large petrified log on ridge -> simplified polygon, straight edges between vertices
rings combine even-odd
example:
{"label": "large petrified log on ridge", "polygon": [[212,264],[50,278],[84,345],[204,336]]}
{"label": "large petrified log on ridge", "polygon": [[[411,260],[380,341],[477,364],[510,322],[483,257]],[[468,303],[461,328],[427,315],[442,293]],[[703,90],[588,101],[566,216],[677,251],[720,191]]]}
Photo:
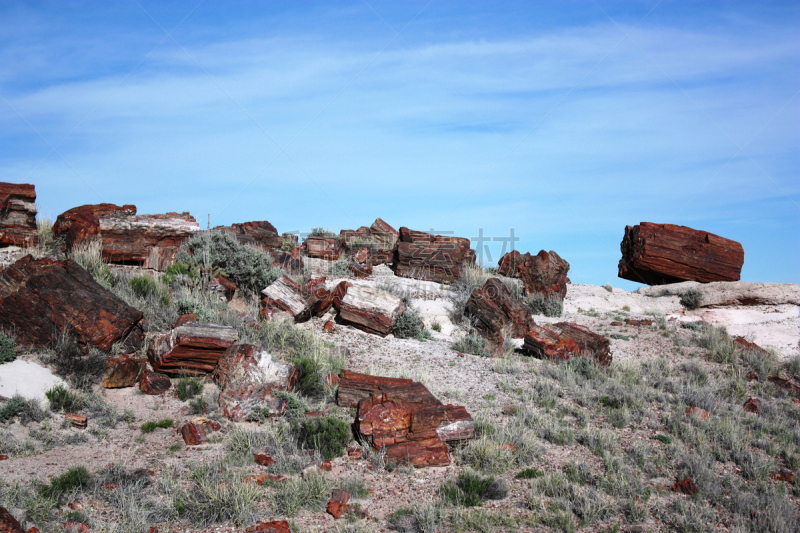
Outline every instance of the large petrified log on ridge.
{"label": "large petrified log on ridge", "polygon": [[[399,232],[390,225],[380,218],[377,218],[370,227],[363,226],[355,230],[342,230],[340,233],[340,242],[342,247],[348,252],[354,249],[359,248],[366,247],[372,252],[393,252],[396,244],[399,238]],[[381,263],[372,263],[375,265]]]}
{"label": "large petrified log on ridge", "polygon": [[224,415],[235,422],[245,419],[256,406],[269,408],[271,416],[279,416],[284,413],[286,406],[284,400],[272,395],[274,390],[287,391],[294,387],[298,377],[298,371],[293,365],[281,363],[273,360],[272,356],[260,347],[249,344],[240,344],[229,347],[220,359],[213,376],[220,389],[218,401]]}
{"label": "large petrified log on ridge", "polygon": [[105,261],[111,263],[140,265],[146,268],[161,270],[173,262],[182,243],[200,231],[199,223],[188,213],[173,213],[146,215],[136,215],[136,207],[131,205],[119,206],[112,204],[97,204],[77,207],[59,215],[53,231],[58,236],[66,232],[65,244],[68,251],[79,241],[99,235],[103,244],[102,256]]}
{"label": "large petrified log on ridge", "polygon": [[11,246],[34,246],[38,244],[38,238],[36,220],[36,207],[35,203],[36,197],[34,184],[16,184],[0,182],[0,247]]}
{"label": "large petrified log on ridge", "polygon": [[482,288],[473,291],[465,307],[465,313],[476,321],[474,325],[480,334],[490,341],[494,348],[502,351],[503,339],[503,330],[507,329],[514,338],[521,338],[536,325],[526,306],[520,298],[516,297],[508,286],[497,278],[489,278]]}
{"label": "large petrified log on ridge", "polygon": [[158,333],[154,335],[148,347],[148,358],[152,367],[155,371],[174,376],[183,373],[198,375],[210,373],[215,369],[220,358],[230,346],[238,340],[238,333],[235,328],[204,322],[191,322],[167,332]]}
{"label": "large petrified log on ridge", "polygon": [[308,237],[304,243],[309,257],[316,258],[320,258],[330,260],[338,259],[341,254],[342,250],[339,244],[339,240],[331,237]]}
{"label": "large petrified log on ridge", "polygon": [[28,254],[0,273],[0,328],[15,336],[18,344],[39,347],[54,347],[60,335],[65,333],[73,336],[84,351],[88,350],[88,345],[93,345],[104,351],[109,351],[114,343],[121,341],[131,349],[139,349],[144,338],[142,327],[144,319],[142,312],[130,306],[97,283],[89,273],[72,260],[56,261],[45,259],[35,260]]}
{"label": "large petrified log on ridge", "polygon": [[740,243],[703,231],[697,230],[684,226],[643,222],[634,226],[626,226],[624,237],[621,244],[622,257],[619,263],[619,277],[650,285],[658,285],[683,281],[711,282],[716,281],[739,281],[744,258],[744,251]]}
{"label": "large petrified log on ridge", "polygon": [[537,255],[521,254],[515,250],[504,255],[499,262],[498,273],[505,276],[519,278],[524,283],[526,294],[530,295],[539,294],[546,298],[556,296],[563,302],[567,292],[567,285],[570,281],[567,275],[570,267],[568,262],[564,260],[554,251],[547,252],[542,249]]}
{"label": "large petrified log on ridge", "polygon": [[440,236],[412,230],[406,227],[400,227],[395,266],[395,274],[399,276],[442,283],[452,283],[460,276],[465,264],[475,264],[475,251],[470,248],[470,240],[465,238]]}
{"label": "large petrified log on ridge", "polygon": [[592,357],[599,366],[608,366],[612,361],[612,356],[609,349],[609,341],[604,337],[594,333],[584,326],[572,323],[561,322],[548,326],[536,326],[524,336],[523,348],[536,356],[565,361],[577,357]]}
{"label": "large petrified log on ridge", "polygon": [[447,465],[450,461],[445,443],[465,440],[474,437],[474,421],[462,406],[443,405],[420,383],[411,380],[367,375],[343,370],[340,375],[337,401],[340,406],[357,406],[356,431],[376,449],[385,448],[387,458],[417,466]]}
{"label": "large petrified log on ridge", "polygon": [[246,244],[257,247],[267,248],[273,250],[280,250],[284,242],[284,238],[278,234],[277,230],[272,224],[267,221],[251,221],[253,222],[237,223],[227,226],[217,226],[212,229],[216,231],[221,231],[233,234],[241,244]]}
{"label": "large petrified log on ridge", "polygon": [[390,333],[396,321],[405,311],[406,307],[401,298],[387,291],[365,287],[351,286],[343,297],[339,308],[341,321],[367,332],[385,336]]}

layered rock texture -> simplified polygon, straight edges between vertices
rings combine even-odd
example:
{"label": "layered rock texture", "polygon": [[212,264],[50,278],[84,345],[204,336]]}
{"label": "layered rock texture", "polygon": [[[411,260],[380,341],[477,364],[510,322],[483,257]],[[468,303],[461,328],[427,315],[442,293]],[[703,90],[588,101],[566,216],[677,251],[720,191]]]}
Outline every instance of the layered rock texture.
{"label": "layered rock texture", "polygon": [[569,263],[564,260],[554,251],[547,252],[542,249],[537,255],[521,254],[515,250],[504,255],[499,262],[498,273],[502,275],[520,279],[523,283],[527,295],[539,294],[546,298],[556,297],[563,302],[567,292],[567,285],[570,281],[567,275],[570,267]]}
{"label": "layered rock texture", "polygon": [[608,366],[612,361],[612,355],[609,348],[609,340],[604,337],[594,333],[584,326],[572,323],[561,322],[548,326],[534,326],[524,337],[523,348],[538,357],[564,361],[577,357],[591,357],[599,366]]}
{"label": "layered rock texture", "polygon": [[360,287],[354,286],[349,288],[341,300],[339,317],[343,322],[368,332],[384,336],[390,333],[398,318],[404,313],[406,308],[401,298],[390,292],[368,287]]}
{"label": "layered rock texture", "polygon": [[200,230],[199,223],[188,213],[172,213],[149,215],[137,215],[135,205],[118,206],[113,204],[97,204],[77,207],[59,215],[54,226],[54,232],[57,237],[64,235],[65,249],[70,250],[78,243],[96,237],[100,238],[103,246],[102,255],[104,261],[119,264],[135,265],[161,270],[173,263],[181,244]]}
{"label": "layered rock texture", "polygon": [[475,289],[466,304],[465,313],[473,319],[474,326],[483,337],[490,341],[495,351],[502,351],[505,330],[515,338],[521,338],[535,326],[534,322],[524,302],[513,294],[510,288],[497,278],[489,278],[481,289]]}
{"label": "layered rock texture", "polygon": [[238,332],[232,327],[202,322],[189,322],[170,331],[155,334],[148,347],[148,358],[153,369],[158,372],[173,376],[183,374],[203,375],[214,371],[220,358],[238,339]]}
{"label": "layered rock texture", "polygon": [[34,185],[26,184],[16,184],[0,182],[0,247],[13,246],[34,246],[38,244],[36,217],[36,195]]}
{"label": "layered rock texture", "polygon": [[399,233],[399,241],[397,245],[395,267],[395,273],[399,276],[442,283],[452,283],[460,276],[464,266],[475,263],[475,251],[471,249],[469,239],[464,238],[434,235],[401,227]]}
{"label": "layered rock texture", "polygon": [[29,255],[0,272],[0,329],[15,334],[18,344],[49,348],[55,346],[61,334],[73,335],[84,351],[91,344],[104,351],[109,351],[114,343],[125,340],[125,345],[135,349],[141,346],[143,338],[143,313],[130,306],[97,283],[89,273],[72,260],[58,261],[47,259],[35,260]]}
{"label": "layered rock texture", "polygon": [[638,225],[626,227],[621,245],[622,257],[619,263],[619,277],[633,281],[650,285],[659,285],[684,281],[712,282],[717,281],[739,281],[745,254],[740,243],[717,235],[683,226],[643,222]]}
{"label": "layered rock texture", "polygon": [[225,232],[233,234],[240,243],[262,248],[266,248],[272,251],[281,250],[285,239],[280,235],[275,227],[267,221],[253,221],[249,222],[232,224],[231,226],[217,226],[212,230]]}

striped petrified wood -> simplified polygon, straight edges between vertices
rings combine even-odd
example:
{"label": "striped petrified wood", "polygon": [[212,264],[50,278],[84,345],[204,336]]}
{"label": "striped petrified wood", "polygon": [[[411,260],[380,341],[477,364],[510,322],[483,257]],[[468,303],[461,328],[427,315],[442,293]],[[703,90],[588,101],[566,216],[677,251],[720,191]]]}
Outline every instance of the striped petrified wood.
{"label": "striped petrified wood", "polygon": [[35,246],[38,242],[36,219],[36,196],[34,184],[16,184],[0,182],[0,246]]}
{"label": "striped petrified wood", "polygon": [[178,375],[184,373],[198,375],[210,373],[215,369],[220,358],[230,346],[238,340],[238,333],[235,328],[203,322],[191,322],[167,332],[158,333],[154,336],[148,348],[148,357],[152,367],[155,371],[169,375]]}
{"label": "striped petrified wood", "polygon": [[524,336],[523,348],[538,357],[560,360],[569,360],[575,357],[592,357],[599,366],[608,366],[612,361],[612,356],[609,349],[609,341],[604,337],[594,333],[584,326],[572,323],[561,322],[547,326],[535,326]]}
{"label": "striped petrified wood", "polygon": [[470,240],[465,238],[434,235],[401,227],[397,247],[395,269],[396,275],[411,278],[442,283],[452,283],[460,276],[465,264],[475,264],[475,251],[470,248]]}
{"label": "striped petrified wood", "polygon": [[390,333],[396,321],[405,311],[405,305],[400,297],[389,292],[368,287],[351,286],[341,300],[340,309],[340,319],[346,323],[367,332],[385,336]]}
{"label": "striped petrified wood", "polygon": [[713,282],[718,281],[739,281],[744,258],[744,251],[740,243],[711,233],[677,225],[644,222],[634,226],[626,226],[623,240],[621,244],[622,257],[619,263],[619,277],[650,285],[658,285],[683,281]]}

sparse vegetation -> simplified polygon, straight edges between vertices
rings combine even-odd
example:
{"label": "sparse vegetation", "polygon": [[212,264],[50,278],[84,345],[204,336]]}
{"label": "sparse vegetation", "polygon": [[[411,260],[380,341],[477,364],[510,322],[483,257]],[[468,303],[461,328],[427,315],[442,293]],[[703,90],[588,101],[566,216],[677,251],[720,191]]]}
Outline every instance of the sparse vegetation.
{"label": "sparse vegetation", "polygon": [[204,387],[201,381],[193,377],[181,377],[175,385],[176,394],[181,401],[187,401],[202,393]]}
{"label": "sparse vegetation", "polygon": [[45,395],[49,402],[51,410],[69,412],[77,410],[81,405],[81,400],[78,395],[70,391],[62,385],[57,385],[45,392]]}
{"label": "sparse vegetation", "polygon": [[703,296],[701,291],[695,288],[690,288],[683,293],[680,298],[680,302],[685,308],[690,310],[697,309],[702,303],[702,298]]}
{"label": "sparse vegetation", "polygon": [[537,293],[526,298],[525,303],[531,313],[535,315],[542,315],[550,317],[558,317],[562,315],[563,309],[563,304],[561,300],[558,296],[552,295],[546,297],[541,294]]}
{"label": "sparse vegetation", "polygon": [[171,419],[168,418],[157,421],[148,421],[142,424],[140,427],[141,432],[145,434],[152,433],[155,429],[160,428],[167,429],[173,427],[174,423],[175,422]]}
{"label": "sparse vegetation", "polygon": [[412,338],[421,341],[431,340],[432,338],[430,331],[422,327],[422,320],[418,313],[413,307],[409,307],[396,321],[392,331],[396,338]]}
{"label": "sparse vegetation", "polygon": [[16,350],[17,348],[15,340],[0,330],[0,364],[10,362],[16,360]]}
{"label": "sparse vegetation", "polygon": [[300,421],[295,425],[300,445],[306,449],[316,449],[324,459],[329,460],[344,454],[344,448],[353,438],[350,426],[344,421],[329,417],[321,417]]}
{"label": "sparse vegetation", "polygon": [[482,505],[483,500],[499,500],[504,498],[508,495],[509,489],[505,480],[492,477],[484,477],[474,472],[467,471],[460,474],[456,479],[447,481],[440,487],[440,493],[444,502],[465,507],[472,507]]}
{"label": "sparse vegetation", "polygon": [[452,349],[461,353],[470,354],[487,357],[491,357],[492,355],[488,349],[488,343],[484,338],[477,334],[471,334],[458,338],[452,345]]}

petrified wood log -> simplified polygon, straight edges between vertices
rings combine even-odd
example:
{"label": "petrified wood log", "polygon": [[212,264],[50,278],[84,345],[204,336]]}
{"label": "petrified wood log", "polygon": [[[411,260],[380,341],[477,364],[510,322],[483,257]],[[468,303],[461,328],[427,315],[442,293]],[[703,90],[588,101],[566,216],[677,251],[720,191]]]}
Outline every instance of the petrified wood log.
{"label": "petrified wood log", "polygon": [[[414,383],[412,379],[375,376],[355,372],[343,369],[339,375],[337,394],[337,405],[344,407],[356,407],[360,401],[371,396],[378,396],[384,392],[389,393],[401,389],[405,391],[405,387]],[[421,383],[417,383],[415,395],[423,394],[423,389],[427,390]]]}
{"label": "petrified wood log", "polygon": [[4,507],[0,506],[0,533],[26,533],[17,519]]}
{"label": "petrified wood log", "polygon": [[301,273],[304,269],[304,263],[302,259],[284,251],[276,250],[271,253],[273,262],[277,267],[282,268],[288,272],[294,274]]}
{"label": "petrified wood log", "polygon": [[379,243],[382,250],[392,250],[399,238],[400,234],[398,230],[397,230],[380,218],[377,218],[370,227],[370,232],[378,243]]}
{"label": "petrified wood log", "polygon": [[327,512],[337,519],[341,518],[348,511],[349,492],[342,489],[335,488],[329,501],[326,508]]}
{"label": "petrified wood log", "polygon": [[29,254],[0,273],[0,328],[15,335],[18,344],[39,347],[53,347],[62,333],[72,334],[85,352],[89,344],[93,345],[104,351],[109,351],[114,343],[122,340],[129,348],[138,349],[143,341],[143,314],[120,299],[97,283],[90,274],[72,260],[56,261],[45,259],[34,260]]}
{"label": "petrified wood log", "polygon": [[348,266],[348,270],[353,273],[354,277],[359,278],[366,278],[373,274],[372,273],[373,267],[369,264],[361,264],[353,263]]}
{"label": "petrified wood log", "polygon": [[338,259],[342,251],[338,239],[327,237],[308,237],[305,242],[308,255],[313,258],[320,258],[330,260]]}
{"label": "petrified wood log", "polygon": [[213,376],[220,389],[218,401],[224,415],[233,421],[240,421],[250,415],[254,407],[268,407],[270,416],[279,416],[283,414],[286,407],[283,399],[273,396],[272,392],[276,390],[286,391],[294,387],[298,376],[298,370],[292,365],[274,361],[271,355],[258,346],[247,344],[240,344],[229,347],[220,359]]}
{"label": "petrified wood log", "polygon": [[523,348],[536,356],[565,361],[577,357],[592,357],[599,366],[608,366],[612,360],[612,356],[609,350],[609,340],[590,331],[587,327],[571,323],[561,322],[548,326],[536,326],[524,336]]}
{"label": "petrified wood log", "polygon": [[148,356],[151,366],[155,371],[174,376],[183,373],[198,375],[206,374],[214,370],[220,358],[230,346],[238,340],[238,332],[231,327],[202,322],[192,322],[174,329],[168,332],[158,333],[154,335],[148,348]]}
{"label": "petrified wood log", "polygon": [[545,297],[557,296],[562,302],[565,297],[567,290],[569,263],[564,260],[554,251],[547,252],[543,250],[533,257],[530,253],[522,254],[515,250],[504,255],[499,262],[498,273],[505,276],[519,278],[525,286],[525,290],[527,295],[540,294]]}
{"label": "petrified wood log", "polygon": [[624,237],[621,244],[622,257],[619,263],[619,277],[650,285],[658,285],[683,281],[711,282],[716,281],[739,281],[745,254],[740,243],[706,232],[683,226],[644,222],[635,226],[626,226]]}
{"label": "petrified wood log", "polygon": [[150,370],[145,369],[140,378],[140,389],[144,394],[151,395],[158,395],[162,394],[171,388],[171,381],[169,377],[164,374],[148,371]]}
{"label": "petrified wood log", "polygon": [[36,196],[34,184],[16,184],[0,182],[0,246],[34,246],[38,244],[36,218]]}
{"label": "petrified wood log", "polygon": [[512,336],[516,338],[521,338],[536,325],[523,301],[514,295],[509,287],[497,278],[490,278],[481,289],[474,290],[465,307],[465,313],[476,321],[475,326],[479,333],[492,343],[495,349],[499,348],[502,352],[503,336],[503,329],[507,328]]}
{"label": "petrified wood log", "polygon": [[274,250],[280,250],[284,242],[284,238],[278,234],[277,230],[272,224],[267,221],[253,221],[249,222],[232,224],[231,226],[218,226],[212,229],[215,230],[233,234],[241,244],[247,244],[252,246],[266,248]]}
{"label": "petrified wood log", "polygon": [[294,317],[303,316],[309,307],[309,303],[307,296],[299,285],[286,276],[282,276],[262,291],[267,305],[279,308],[288,312]]}
{"label": "petrified wood log", "polygon": [[147,360],[124,355],[120,356],[109,356],[106,361],[103,378],[103,388],[117,388],[132,387],[139,381],[140,377],[146,368]]}
{"label": "petrified wood log", "polygon": [[401,227],[397,247],[395,270],[396,275],[410,278],[443,283],[452,283],[459,277],[465,264],[475,264],[475,251],[471,249],[469,239],[454,237],[438,236]]}
{"label": "petrified wood log", "polygon": [[359,287],[353,286],[348,289],[340,304],[340,319],[346,323],[367,332],[385,336],[390,333],[396,321],[405,311],[405,306],[401,298],[387,291],[380,290],[367,287]]}
{"label": "petrified wood log", "polygon": [[205,426],[201,424],[190,423],[185,424],[180,428],[180,432],[187,446],[193,446],[202,444],[208,441],[208,438]]}

